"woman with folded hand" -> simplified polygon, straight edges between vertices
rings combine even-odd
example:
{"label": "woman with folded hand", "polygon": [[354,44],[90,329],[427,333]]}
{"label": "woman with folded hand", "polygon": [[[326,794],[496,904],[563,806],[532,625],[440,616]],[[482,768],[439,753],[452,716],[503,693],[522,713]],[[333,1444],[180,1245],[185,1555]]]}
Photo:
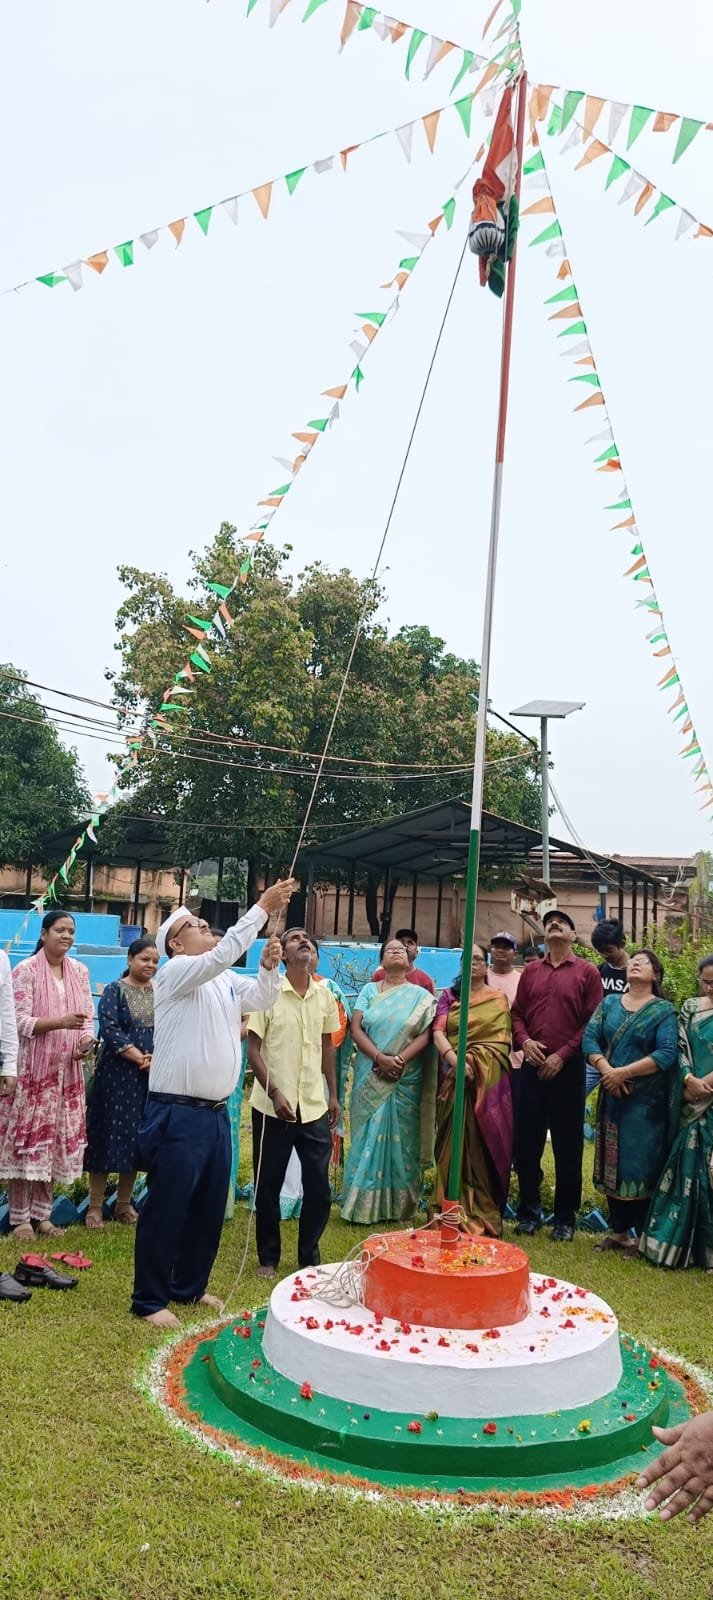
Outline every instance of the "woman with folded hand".
{"label": "woman with folded hand", "polygon": [[99,1003],[100,1054],[87,1111],[87,1147],[83,1164],[89,1175],[90,1202],[86,1220],[87,1228],[103,1228],[102,1211],[108,1173],[119,1174],[115,1216],[117,1222],[135,1226],[137,1215],[130,1203],[138,1165],[138,1130],[145,1107],[153,1045],[154,1002],[152,981],[160,960],[154,939],[146,936],[133,941],[128,950],[128,968],[121,978],[105,987]]}

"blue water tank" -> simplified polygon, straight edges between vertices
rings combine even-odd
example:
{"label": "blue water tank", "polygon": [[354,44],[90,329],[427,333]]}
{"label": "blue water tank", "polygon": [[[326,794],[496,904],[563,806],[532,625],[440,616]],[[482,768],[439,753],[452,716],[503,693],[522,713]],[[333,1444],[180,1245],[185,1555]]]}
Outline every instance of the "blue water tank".
{"label": "blue water tank", "polygon": [[141,937],[142,933],[142,926],[122,925],[119,930],[119,940],[120,946],[124,949],[128,948],[135,940]]}

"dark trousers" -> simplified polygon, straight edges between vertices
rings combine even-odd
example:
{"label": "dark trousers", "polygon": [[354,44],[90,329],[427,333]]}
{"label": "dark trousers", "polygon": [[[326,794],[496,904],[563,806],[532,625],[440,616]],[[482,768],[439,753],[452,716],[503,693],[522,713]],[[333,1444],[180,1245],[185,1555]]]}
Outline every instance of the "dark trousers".
{"label": "dark trousers", "polygon": [[281,1250],[280,1219],[280,1193],[292,1150],[296,1150],[302,1167],[303,1199],[298,1232],[298,1261],[300,1268],[319,1264],[319,1242],[330,1215],[331,1198],[328,1172],[332,1147],[332,1137],[327,1114],[314,1121],[289,1123],[252,1109],[253,1158],[257,1253],[261,1265],[275,1267],[279,1265]]}
{"label": "dark trousers", "polygon": [[583,1062],[579,1057],[566,1065],[554,1080],[541,1081],[532,1065],[524,1063],[518,1075],[521,1079],[517,1123],[517,1170],[520,1192],[517,1220],[538,1222],[542,1220],[540,1189],[543,1177],[541,1162],[548,1130],[551,1136],[555,1165],[556,1180],[554,1210],[555,1225],[573,1226],[581,1202],[585,1079]]}
{"label": "dark trousers", "polygon": [[649,1198],[629,1200],[622,1200],[615,1196],[608,1196],[607,1200],[610,1228],[613,1233],[627,1233],[632,1227],[636,1234],[640,1235],[644,1227],[651,1202]]}
{"label": "dark trousers", "polygon": [[227,1111],[153,1101],[149,1097],[138,1135],[140,1166],[147,1172],[148,1193],[137,1223],[135,1250],[135,1276],[131,1310],[143,1317],[165,1307],[169,1301],[188,1302],[199,1300],[204,1293],[219,1246],[231,1168],[231,1135]]}

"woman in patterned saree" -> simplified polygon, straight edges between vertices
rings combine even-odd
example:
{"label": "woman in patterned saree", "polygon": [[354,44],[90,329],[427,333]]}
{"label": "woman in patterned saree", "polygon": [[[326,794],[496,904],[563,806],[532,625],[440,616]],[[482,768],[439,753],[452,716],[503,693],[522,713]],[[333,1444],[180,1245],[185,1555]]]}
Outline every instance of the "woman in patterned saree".
{"label": "woman in patterned saree", "polygon": [[0,1100],[0,1180],[7,1180],[11,1229],[17,1238],[32,1239],[35,1232],[54,1238],[62,1231],[51,1223],[53,1183],[70,1184],[82,1174],[86,1138],[83,1057],[92,1050],[94,1017],[88,968],[68,956],[76,934],[73,915],[56,909],[45,914],[35,954],[19,963],[13,973],[13,987],[20,1045],[15,1095]]}
{"label": "woman in patterned saree", "polygon": [[673,1142],[658,1184],[640,1242],[640,1252],[653,1264],[671,1268],[687,1266],[691,1263],[713,1272],[713,956],[707,956],[699,963],[700,996],[684,1001],[679,1021],[679,1091],[672,1106]]}
{"label": "woman in patterned saree", "polygon": [[[507,1201],[513,1150],[513,1114],[510,1078],[511,1018],[506,994],[488,985],[485,951],[476,944],[473,949],[467,1040],[465,1116],[465,1130],[460,1199],[472,1233],[502,1236],[502,1216]],[[438,1198],[441,1203],[447,1191],[452,1145],[453,1108],[460,1010],[461,977],[456,979],[451,989],[444,991],[439,1000],[434,1028],[434,1040],[444,1075],[437,1105],[436,1158],[438,1173]]]}
{"label": "woman in patterned saree", "polygon": [[408,956],[404,946],[396,940],[387,940],[381,951],[384,979],[366,984],[356,999],[350,1032],[356,1047],[350,1108],[351,1142],[345,1165],[341,1216],[349,1222],[366,1223],[407,1220],[417,1208],[420,1188],[421,1106],[424,1061],[429,1049],[435,1001],[427,991],[407,982]]}
{"label": "woman in patterned saree", "polygon": [[[644,949],[634,953],[628,964],[628,992],[607,994],[585,1028],[582,1045],[585,1061],[598,1069],[601,1080],[597,1104],[594,1171],[594,1186],[607,1194],[611,1232],[596,1249],[616,1250],[633,1259],[638,1253],[638,1242],[668,1147],[669,1076],[677,1061],[677,1027],[674,1007],[660,996],[664,969],[654,952]],[[631,1228],[636,1235],[634,1242],[628,1237]]]}

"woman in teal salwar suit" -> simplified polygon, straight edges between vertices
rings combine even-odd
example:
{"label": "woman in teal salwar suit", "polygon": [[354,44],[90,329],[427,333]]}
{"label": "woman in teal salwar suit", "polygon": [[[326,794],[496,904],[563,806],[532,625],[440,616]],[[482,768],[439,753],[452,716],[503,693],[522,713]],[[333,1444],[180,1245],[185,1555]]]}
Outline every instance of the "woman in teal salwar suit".
{"label": "woman in teal salwar suit", "polygon": [[[670,1083],[677,1063],[677,1021],[674,1006],[661,997],[662,966],[654,952],[642,949],[631,957],[628,968],[628,991],[606,995],[585,1028],[582,1045],[585,1060],[598,1069],[601,1079],[597,1105],[594,1172],[594,1186],[607,1195],[611,1232],[597,1249],[623,1251],[628,1257],[637,1255],[638,1242],[668,1149]],[[629,1238],[630,1229],[636,1236],[636,1243]]]}
{"label": "woman in teal salwar suit", "polygon": [[683,1002],[679,1026],[679,1091],[674,1104],[673,1143],[663,1167],[639,1246],[641,1254],[653,1264],[671,1268],[693,1265],[713,1272],[713,955],[699,963],[701,995]]}

